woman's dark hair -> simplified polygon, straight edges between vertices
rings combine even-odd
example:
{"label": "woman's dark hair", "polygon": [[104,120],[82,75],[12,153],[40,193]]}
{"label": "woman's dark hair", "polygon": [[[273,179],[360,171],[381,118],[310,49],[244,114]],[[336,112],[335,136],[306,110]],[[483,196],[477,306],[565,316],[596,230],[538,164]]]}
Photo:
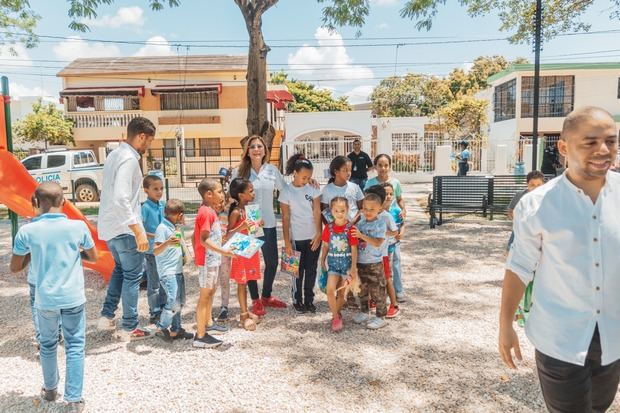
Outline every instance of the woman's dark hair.
{"label": "woman's dark hair", "polygon": [[229,216],[238,206],[240,201],[239,194],[243,193],[253,184],[249,180],[242,178],[236,178],[231,181],[228,192],[230,197],[235,201],[231,203],[228,214]]}
{"label": "woman's dark hair", "polygon": [[365,195],[372,194],[374,194],[378,196],[381,200],[382,205],[385,201],[387,195],[386,191],[383,185],[379,184],[378,185],[374,185],[368,188],[364,191]]}
{"label": "woman's dark hair", "polygon": [[313,166],[310,160],[306,159],[304,155],[300,153],[291,156],[288,160],[285,167],[285,175],[290,175],[294,172],[298,172],[304,169],[313,170]]}
{"label": "woman's dark hair", "polygon": [[390,167],[391,167],[392,163],[392,161],[391,157],[387,154],[379,154],[374,158],[373,165],[376,166],[377,166],[379,160],[383,157],[385,157],[387,160]]}
{"label": "woman's dark hair", "polygon": [[336,171],[338,171],[339,170],[349,162],[351,162],[349,158],[345,156],[341,155],[340,156],[336,156],[330,163],[329,168],[330,179],[329,177],[328,183],[331,183],[335,181],[335,177]]}

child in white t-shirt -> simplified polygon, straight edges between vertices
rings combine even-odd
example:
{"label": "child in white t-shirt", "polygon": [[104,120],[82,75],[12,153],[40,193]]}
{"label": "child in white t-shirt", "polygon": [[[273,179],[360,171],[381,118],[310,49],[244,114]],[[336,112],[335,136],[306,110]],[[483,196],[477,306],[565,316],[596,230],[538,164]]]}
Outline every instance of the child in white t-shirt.
{"label": "child in white t-shirt", "polygon": [[[351,160],[345,156],[337,156],[331,162],[329,168],[330,179],[328,183],[323,189],[321,197],[321,209],[329,212],[329,206],[332,199],[336,197],[343,197],[347,199],[349,207],[349,219],[353,224],[357,220],[364,196],[359,186],[349,181],[351,174]],[[326,216],[327,223],[331,223],[334,219]]]}
{"label": "child in white t-shirt", "polygon": [[321,224],[320,191],[316,188],[309,184],[313,171],[313,164],[301,154],[295,154],[287,161],[285,173],[293,176],[292,182],[285,186],[279,196],[282,212],[283,231],[286,254],[290,256],[294,250],[301,252],[300,260],[299,275],[294,281],[292,291],[294,308],[301,313],[309,312],[316,313],[316,308],[313,303],[314,297],[313,289],[316,281],[317,266],[321,243]]}

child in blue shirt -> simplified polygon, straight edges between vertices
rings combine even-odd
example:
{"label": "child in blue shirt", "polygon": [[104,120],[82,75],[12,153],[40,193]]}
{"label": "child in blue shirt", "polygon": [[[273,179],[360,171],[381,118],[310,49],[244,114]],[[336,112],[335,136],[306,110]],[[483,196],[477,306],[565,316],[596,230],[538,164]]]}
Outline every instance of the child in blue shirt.
{"label": "child in blue shirt", "polygon": [[155,256],[159,281],[165,292],[167,298],[162,310],[160,318],[156,324],[157,330],[156,334],[169,342],[178,339],[193,339],[193,334],[185,331],[181,325],[181,310],[185,303],[185,281],[183,273],[183,250],[181,243],[180,232],[177,234],[177,225],[183,224],[184,208],[183,202],[177,199],[171,199],[166,202],[164,213],[165,217],[156,230],[154,240],[155,245],[153,251]]}
{"label": "child in blue shirt", "polygon": [[149,243],[149,248],[145,253],[145,258],[147,281],[147,294],[151,324],[155,324],[159,320],[166,297],[165,292],[159,281],[155,257],[153,253],[154,241],[155,233],[157,228],[164,219],[164,210],[165,202],[161,200],[163,193],[163,182],[157,175],[147,175],[143,181],[143,187],[148,199],[142,204],[141,211],[142,220]]}
{"label": "child in blue shirt", "polygon": [[55,401],[58,395],[57,389],[59,378],[57,362],[58,328],[61,322],[65,340],[66,372],[64,398],[70,408],[79,411],[83,410],[84,403],[82,396],[85,350],[85,305],[84,276],[81,258],[94,262],[98,259],[94,242],[86,224],[82,221],[70,220],[62,212],[64,201],[62,188],[55,182],[41,183],[35,191],[32,201],[36,216],[31,223],[24,225],[16,235],[10,267],[11,272],[20,272],[30,263],[35,287],[35,303],[40,335],[40,360],[43,372],[44,384],[41,395],[45,401]]}
{"label": "child in blue shirt", "polygon": [[[387,228],[384,220],[378,217],[382,210],[382,201],[379,195],[371,192],[365,196],[363,202],[362,215],[353,234],[359,239],[357,263],[357,268],[361,286],[361,290],[359,295],[361,306],[361,312],[354,317],[354,321],[358,324],[365,324],[368,329],[378,329],[388,325],[384,319],[387,312],[386,297],[386,279],[384,273],[383,259]],[[374,299],[376,306],[376,316],[369,318],[369,297]]]}

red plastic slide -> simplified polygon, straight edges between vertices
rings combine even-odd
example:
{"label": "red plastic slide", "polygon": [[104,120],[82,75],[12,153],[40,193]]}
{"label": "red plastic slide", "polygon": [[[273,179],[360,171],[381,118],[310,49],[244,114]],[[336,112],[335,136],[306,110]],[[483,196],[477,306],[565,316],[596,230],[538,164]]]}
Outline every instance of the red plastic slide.
{"label": "red plastic slide", "polygon": [[[26,218],[31,218],[33,215],[33,210],[31,202],[31,197],[37,186],[36,182],[18,160],[8,151],[0,149],[0,202],[19,215]],[[63,212],[71,219],[81,220],[86,223],[94,239],[100,257],[96,263],[83,262],[85,266],[99,272],[107,282],[109,280],[114,267],[114,260],[104,241],[99,240],[96,229],[73,204],[67,201],[65,204]]]}

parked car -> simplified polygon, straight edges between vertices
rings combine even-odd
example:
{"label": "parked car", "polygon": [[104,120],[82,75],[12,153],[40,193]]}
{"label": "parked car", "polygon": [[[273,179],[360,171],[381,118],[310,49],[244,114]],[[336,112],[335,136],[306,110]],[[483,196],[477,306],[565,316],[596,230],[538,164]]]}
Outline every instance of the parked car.
{"label": "parked car", "polygon": [[98,202],[102,183],[103,166],[99,165],[92,150],[79,150],[57,149],[38,154],[29,156],[22,160],[22,164],[34,178],[39,183],[50,181],[59,182],[68,198],[74,198],[79,202]]}

